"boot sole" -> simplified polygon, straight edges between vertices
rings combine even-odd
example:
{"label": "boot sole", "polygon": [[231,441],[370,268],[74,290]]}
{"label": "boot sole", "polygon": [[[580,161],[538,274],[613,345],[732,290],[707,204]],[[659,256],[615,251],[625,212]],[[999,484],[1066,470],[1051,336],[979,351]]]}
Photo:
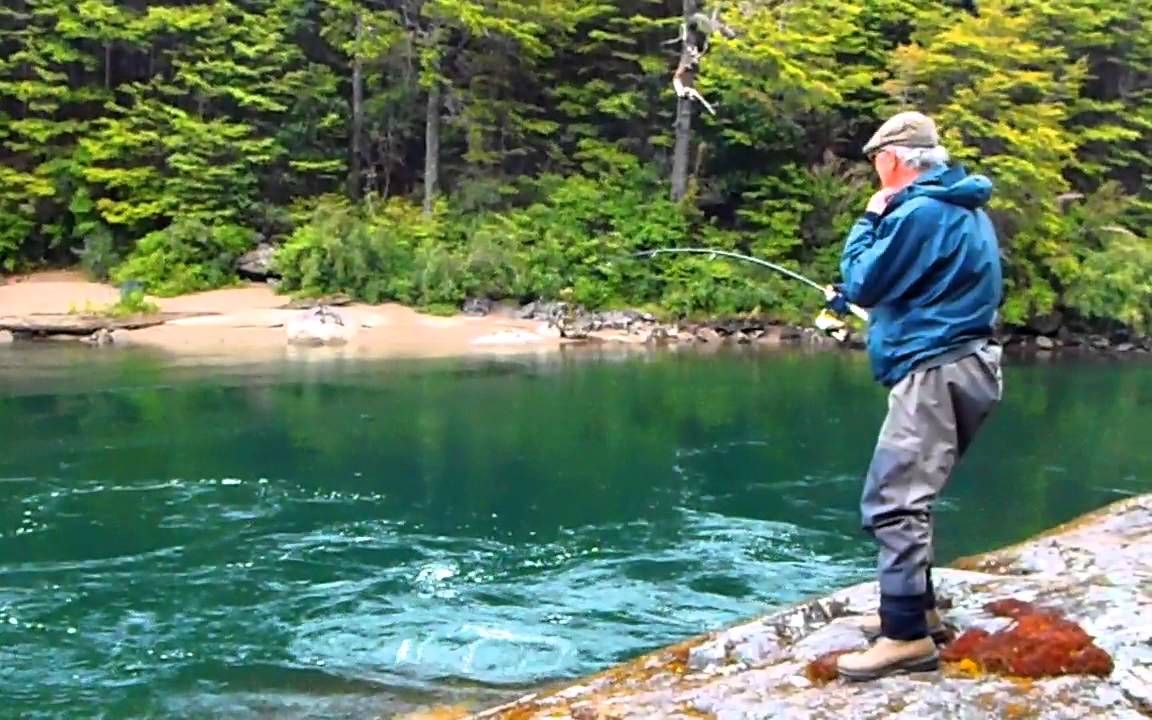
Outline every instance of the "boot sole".
{"label": "boot sole", "polygon": [[839,676],[847,680],[855,682],[876,680],[890,675],[938,671],[940,662],[938,653],[934,653],[931,657],[917,658],[869,670],[849,670],[838,669]]}

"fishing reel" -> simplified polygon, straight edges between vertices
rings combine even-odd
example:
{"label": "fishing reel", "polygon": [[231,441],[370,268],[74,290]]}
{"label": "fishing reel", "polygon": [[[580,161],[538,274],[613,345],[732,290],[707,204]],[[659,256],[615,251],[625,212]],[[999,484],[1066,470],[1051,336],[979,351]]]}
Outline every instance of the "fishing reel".
{"label": "fishing reel", "polygon": [[824,288],[826,303],[814,321],[815,327],[841,343],[846,342],[850,335],[850,329],[846,321],[847,315],[852,314],[867,319],[867,313],[848,302],[842,293],[840,287],[833,285]]}
{"label": "fishing reel", "polygon": [[837,314],[828,308],[823,308],[814,321],[815,327],[836,340],[841,343],[846,342],[849,336],[850,331],[842,315]]}

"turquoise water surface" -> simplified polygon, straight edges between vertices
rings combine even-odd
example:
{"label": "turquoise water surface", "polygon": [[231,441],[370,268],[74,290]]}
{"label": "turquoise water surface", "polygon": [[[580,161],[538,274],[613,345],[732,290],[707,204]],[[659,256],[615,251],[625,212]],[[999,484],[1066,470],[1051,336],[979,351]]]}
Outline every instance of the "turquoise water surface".
{"label": "turquoise water surface", "polygon": [[[858,353],[571,354],[492,360],[297,362],[201,367],[140,351],[67,347],[0,351],[0,646],[0,716],[18,718],[371,718],[431,704],[496,702],[536,684],[591,672],[653,648],[869,577],[874,551],[858,528],[856,497],[886,402]],[[1007,398],[941,501],[938,531],[940,561],[1010,543],[1123,496],[1152,490],[1148,429],[1152,424],[1152,363],[1085,360],[1044,363],[1013,361],[1007,369]]]}

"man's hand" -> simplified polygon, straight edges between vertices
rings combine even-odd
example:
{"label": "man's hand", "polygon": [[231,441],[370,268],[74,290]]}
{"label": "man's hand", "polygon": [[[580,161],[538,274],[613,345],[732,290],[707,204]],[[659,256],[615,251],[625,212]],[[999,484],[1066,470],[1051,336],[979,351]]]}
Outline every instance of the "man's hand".
{"label": "man's hand", "polygon": [[893,194],[893,190],[883,189],[873,195],[867,204],[866,211],[877,214],[882,214]]}
{"label": "man's hand", "polygon": [[843,316],[849,314],[851,311],[847,300],[842,293],[842,288],[837,285],[829,285],[824,288],[824,292],[826,300],[826,307],[839,315]]}

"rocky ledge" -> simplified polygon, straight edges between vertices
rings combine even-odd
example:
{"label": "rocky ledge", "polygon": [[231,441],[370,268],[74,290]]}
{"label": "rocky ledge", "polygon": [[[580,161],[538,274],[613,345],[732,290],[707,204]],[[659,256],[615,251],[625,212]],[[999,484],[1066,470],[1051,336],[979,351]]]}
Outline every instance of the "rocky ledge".
{"label": "rocky ledge", "polygon": [[[752,316],[676,322],[662,322],[650,313],[634,309],[603,311],[590,311],[578,305],[562,302],[531,302],[523,306],[482,299],[472,299],[463,304],[462,313],[475,316],[493,315],[542,321],[557,329],[562,337],[569,340],[643,345],[650,344],[698,345],[716,347],[727,345],[814,345],[861,348],[866,344],[862,332],[851,331],[843,344],[813,327],[783,324],[767,318]],[[1060,325],[1046,334],[1032,328],[1003,328],[999,340],[1008,348],[1042,353],[1065,352],[1091,352],[1113,354],[1152,354],[1152,337],[1137,336],[1125,331],[1116,331],[1106,335],[1072,331],[1066,326]]]}
{"label": "rocky ledge", "polygon": [[1007,347],[1018,347],[1043,353],[1048,353],[1065,351],[1080,352],[1089,351],[1114,354],[1132,353],[1137,354],[1146,354],[1152,352],[1152,337],[1137,336],[1124,332],[1118,332],[1107,335],[1091,333],[1075,333],[1063,331],[1055,335],[1042,335],[1020,331],[1004,333],[1001,339]]}
{"label": "rocky ledge", "polygon": [[[822,718],[1152,718],[1152,495],[1124,500],[1021,544],[982,556],[963,559],[934,573],[948,620],[971,640],[1022,630],[1026,621],[1004,617],[1003,608],[1029,604],[1058,615],[1077,625],[1075,633],[1094,641],[1096,657],[1105,659],[1088,674],[1077,674],[1055,655],[1059,638],[1035,634],[1029,647],[1008,648],[1046,659],[1014,674],[1001,668],[1004,653],[950,660],[936,672],[895,676],[864,684],[822,677],[816,661],[838,651],[866,646],[862,633],[851,624],[850,616],[875,612],[878,598],[874,582],[855,586],[734,627],[692,639],[567,686],[538,692],[499,707],[457,716],[471,718],[604,720]],[[945,647],[945,655],[955,656],[964,634]]]}
{"label": "rocky ledge", "polygon": [[[477,316],[492,315],[545,322],[567,340],[642,345],[688,344],[713,346],[765,344],[769,345],[808,344],[835,346],[841,344],[813,327],[803,327],[784,324],[760,317],[716,318],[698,321],[662,322],[649,312],[632,309],[601,311],[590,311],[580,306],[563,302],[533,302],[519,306],[485,300],[469,300],[463,307],[463,314]],[[854,333],[848,337],[847,344],[863,348],[863,337]]]}

